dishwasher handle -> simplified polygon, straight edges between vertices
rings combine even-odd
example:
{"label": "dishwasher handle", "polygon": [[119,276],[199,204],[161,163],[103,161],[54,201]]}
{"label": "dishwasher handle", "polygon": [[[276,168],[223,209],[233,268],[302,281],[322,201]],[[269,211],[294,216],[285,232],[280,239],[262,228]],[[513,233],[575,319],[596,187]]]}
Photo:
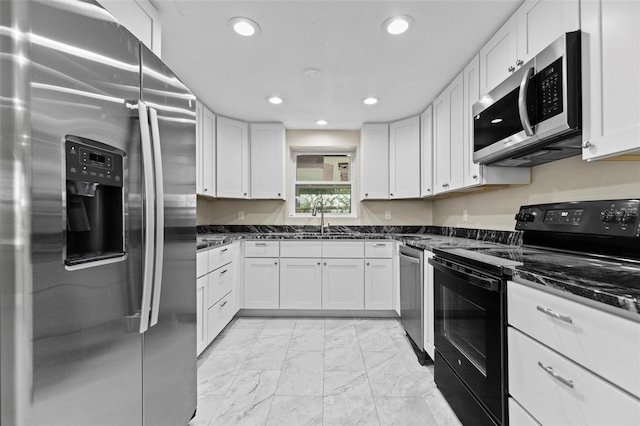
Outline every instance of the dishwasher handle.
{"label": "dishwasher handle", "polygon": [[466,266],[440,258],[436,256],[427,260],[432,266],[433,264],[434,269],[442,272],[446,274],[466,281],[470,284],[493,292],[501,292],[504,287],[504,280],[502,279],[486,275],[470,267]]}
{"label": "dishwasher handle", "polygon": [[412,263],[416,263],[418,264],[422,261],[420,260],[422,259],[411,256],[409,256],[401,252],[399,253],[399,257],[403,259]]}

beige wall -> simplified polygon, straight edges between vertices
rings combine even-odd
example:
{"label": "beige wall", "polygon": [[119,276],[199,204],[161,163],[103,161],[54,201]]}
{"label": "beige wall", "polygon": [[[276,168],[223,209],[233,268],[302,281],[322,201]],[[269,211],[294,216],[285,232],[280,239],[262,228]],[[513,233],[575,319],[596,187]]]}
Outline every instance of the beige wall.
{"label": "beige wall", "polygon": [[[514,216],[520,205],[564,201],[576,201],[601,199],[634,198],[640,197],[640,162],[628,161],[606,161],[590,162],[584,161],[577,156],[532,168],[532,183],[527,185],[473,194],[435,201],[433,207],[433,225],[504,230],[514,230]],[[469,220],[463,222],[463,212],[466,208]]]}
{"label": "beige wall", "polygon": [[[550,202],[616,198],[640,198],[640,161],[609,161],[587,162],[577,156],[532,168],[532,184],[465,195],[445,199],[431,200],[356,201],[358,218],[327,219],[330,223],[348,225],[431,225],[504,230],[513,230],[514,224],[513,216],[521,205]],[[281,225],[285,224],[318,225],[319,218],[293,218],[289,216],[288,202],[279,200],[210,200],[198,199],[198,224],[267,224]],[[328,147],[332,148],[351,149],[356,151],[356,195],[358,193],[360,131],[348,131],[288,130],[287,135],[287,153],[292,148]],[[385,220],[385,211],[391,211],[392,220]],[[238,220],[238,211],[244,211],[244,220]],[[290,162],[287,160],[287,177],[290,176]],[[463,211],[467,209],[467,221],[463,221]],[[288,177],[286,191],[289,195],[290,188]]]}
{"label": "beige wall", "polygon": [[[427,225],[432,223],[432,202],[423,200],[364,201],[358,201],[359,187],[359,172],[360,168],[359,157],[360,131],[287,130],[286,194],[290,194],[291,165],[289,159],[290,149],[300,149],[325,148],[355,151],[356,200],[357,218],[327,218],[328,223],[346,225]],[[305,225],[318,225],[319,217],[305,218],[290,218],[288,201],[274,200],[228,200],[220,199],[214,200],[198,199],[198,224],[217,224],[276,225],[290,224]],[[238,220],[238,211],[244,212],[244,220]],[[385,211],[391,211],[391,220],[385,219]]]}

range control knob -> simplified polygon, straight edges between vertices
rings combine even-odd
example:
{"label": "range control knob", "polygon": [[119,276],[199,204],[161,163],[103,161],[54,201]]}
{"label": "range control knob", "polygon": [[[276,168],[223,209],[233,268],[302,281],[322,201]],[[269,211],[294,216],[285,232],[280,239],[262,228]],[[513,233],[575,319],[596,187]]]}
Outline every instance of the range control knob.
{"label": "range control knob", "polygon": [[515,219],[520,222],[533,222],[535,219],[535,215],[531,213],[526,213],[522,212],[515,215]]}
{"label": "range control knob", "polygon": [[625,210],[623,209],[621,213],[621,220],[620,218],[621,223],[626,224],[633,224],[636,220],[638,216],[638,211],[637,209],[633,209]]}
{"label": "range control knob", "polygon": [[602,222],[607,223],[614,223],[618,220],[618,216],[620,213],[613,210],[603,210],[605,211],[601,211],[600,218]]}

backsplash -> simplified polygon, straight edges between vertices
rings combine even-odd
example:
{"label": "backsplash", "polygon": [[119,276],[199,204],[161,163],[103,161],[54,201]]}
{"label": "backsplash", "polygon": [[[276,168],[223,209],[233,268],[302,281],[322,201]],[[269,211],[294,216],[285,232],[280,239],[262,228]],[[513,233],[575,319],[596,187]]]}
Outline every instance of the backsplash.
{"label": "backsplash", "polygon": [[[346,233],[381,234],[432,234],[463,238],[518,246],[522,244],[522,231],[509,231],[431,226],[355,226],[333,225],[328,232],[336,234]],[[198,234],[204,234],[217,233],[226,234],[241,233],[245,234],[258,233],[320,233],[320,227],[309,225],[198,225],[197,230]]]}

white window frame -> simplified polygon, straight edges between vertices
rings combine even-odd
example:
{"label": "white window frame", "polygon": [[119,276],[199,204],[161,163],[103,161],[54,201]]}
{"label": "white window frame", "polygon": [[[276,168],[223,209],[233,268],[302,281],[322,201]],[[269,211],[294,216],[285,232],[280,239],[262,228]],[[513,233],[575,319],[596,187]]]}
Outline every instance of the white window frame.
{"label": "white window frame", "polygon": [[[299,218],[308,218],[313,217],[311,213],[298,213],[295,211],[296,207],[296,184],[299,183],[311,185],[317,184],[318,185],[351,185],[350,201],[351,209],[351,213],[324,213],[325,218],[357,218],[356,194],[355,165],[355,150],[340,150],[330,149],[324,150],[320,149],[310,150],[293,150],[292,148],[290,158],[290,167],[291,171],[290,182],[290,191],[289,216]],[[298,182],[296,178],[296,171],[297,157],[300,155],[333,155],[348,156],[350,159],[350,181],[302,181]]]}

